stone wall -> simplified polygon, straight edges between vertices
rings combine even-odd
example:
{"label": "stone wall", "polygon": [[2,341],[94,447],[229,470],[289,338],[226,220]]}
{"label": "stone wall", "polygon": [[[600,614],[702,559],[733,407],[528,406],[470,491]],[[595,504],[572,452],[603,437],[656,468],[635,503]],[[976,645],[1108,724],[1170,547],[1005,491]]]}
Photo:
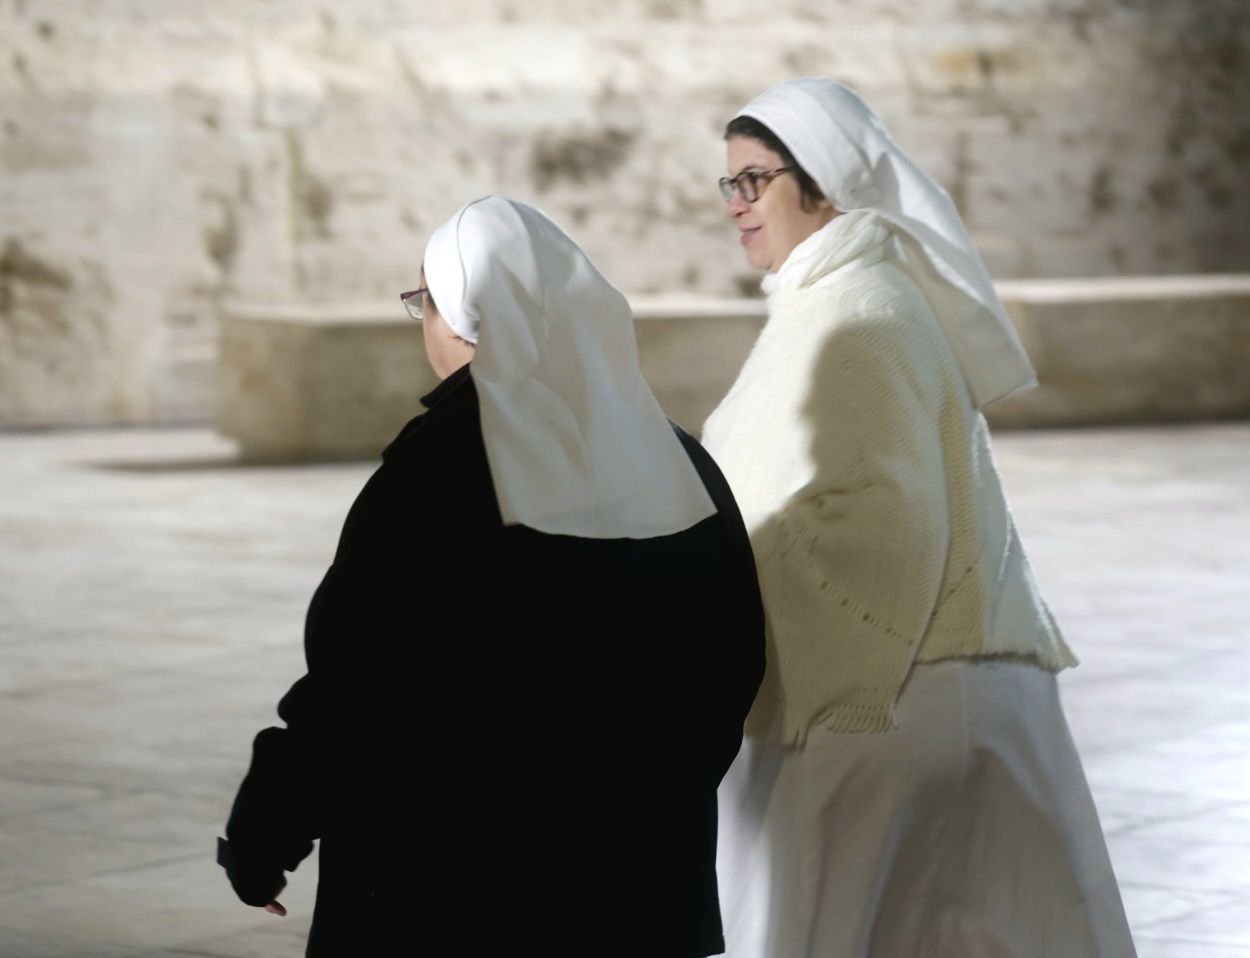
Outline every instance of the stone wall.
{"label": "stone wall", "polygon": [[208,419],[212,412],[218,320],[228,302],[326,304],[384,297],[413,286],[426,234],[465,199],[498,191],[541,205],[564,223],[626,292],[737,295],[755,288],[724,219],[714,184],[723,167],[721,125],[752,94],[786,77],[825,73],[855,85],[875,104],[898,140],[951,191],[997,277],[1032,277],[1250,270],[1250,10],[1242,0],[605,0],[461,0],[449,2],[271,0],[0,0],[0,425]]}

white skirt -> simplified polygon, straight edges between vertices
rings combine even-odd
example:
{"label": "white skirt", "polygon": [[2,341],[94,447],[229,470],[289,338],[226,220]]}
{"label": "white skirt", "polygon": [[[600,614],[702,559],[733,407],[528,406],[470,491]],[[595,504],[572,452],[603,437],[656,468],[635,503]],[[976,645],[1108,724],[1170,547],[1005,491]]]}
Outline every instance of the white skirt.
{"label": "white skirt", "polygon": [[1018,662],[961,660],[914,666],[896,707],[897,728],[882,734],[833,733],[815,728],[799,750],[748,739],[721,787],[717,868],[728,958],[1130,958],[1135,952],[1095,808],[1060,704],[1054,675]]}

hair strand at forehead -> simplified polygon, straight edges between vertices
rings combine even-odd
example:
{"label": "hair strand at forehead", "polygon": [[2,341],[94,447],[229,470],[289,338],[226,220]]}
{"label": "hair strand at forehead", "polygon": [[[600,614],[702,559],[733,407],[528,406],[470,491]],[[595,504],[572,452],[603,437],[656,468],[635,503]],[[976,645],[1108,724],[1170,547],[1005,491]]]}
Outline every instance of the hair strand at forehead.
{"label": "hair strand at forehead", "polygon": [[783,165],[795,167],[795,174],[800,190],[800,207],[807,212],[812,212],[826,197],[809,173],[798,164],[791,152],[777,136],[762,122],[750,116],[737,116],[726,125],[724,140],[739,137],[755,140],[781,158]]}

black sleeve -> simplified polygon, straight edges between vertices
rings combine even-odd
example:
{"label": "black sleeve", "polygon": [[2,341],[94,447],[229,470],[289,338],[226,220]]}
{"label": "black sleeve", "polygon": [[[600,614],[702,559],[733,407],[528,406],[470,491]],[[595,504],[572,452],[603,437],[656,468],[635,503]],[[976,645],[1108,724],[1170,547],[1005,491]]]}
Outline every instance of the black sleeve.
{"label": "black sleeve", "polygon": [[287,728],[269,727],[255,735],[251,765],[237,793],[226,828],[227,839],[218,841],[218,858],[239,898],[249,905],[262,906],[271,900],[285,870],[294,870],[311,851],[319,830],[314,805],[318,791],[314,775],[318,714],[312,674],[299,679],[279,703],[278,713]]}
{"label": "black sleeve", "polygon": [[[219,857],[239,897],[250,905],[267,904],[286,870],[294,870],[326,830],[340,827],[344,808],[357,806],[375,784],[374,755],[411,691],[405,684],[419,667],[419,644],[413,641],[419,596],[445,588],[441,576],[459,567],[457,554],[463,540],[472,540],[472,525],[431,495],[431,482],[418,450],[400,449],[375,470],[348,512],[333,562],[310,602],[305,629],[306,675],[295,683],[279,703],[277,712],[286,726],[265,728],[255,736],[251,764],[233,803]],[[438,478],[455,488],[466,483],[456,470],[466,458],[489,480],[484,457],[456,455],[460,448],[444,443],[419,449],[445,466]],[[446,564],[430,559],[432,544],[439,547]],[[451,536],[453,520],[459,536]]]}
{"label": "black sleeve", "polygon": [[305,654],[308,671],[279,701],[277,713],[286,726],[264,728],[254,738],[250,767],[236,794],[218,856],[238,896],[249,905],[262,905],[270,901],[284,870],[293,870],[312,850],[322,831],[327,785],[336,785],[346,778],[336,766],[345,751],[343,742],[356,738],[369,721],[369,694],[360,684],[368,677],[367,666],[376,660],[370,652],[385,643],[400,618],[393,610],[399,599],[393,588],[395,562],[408,543],[396,543],[412,530],[397,498],[404,470],[385,463],[371,476],[354,503],[346,519],[335,558],[311,600],[305,628]]}
{"label": "black sleeve", "polygon": [[744,723],[763,678],[765,662],[764,612],[750,539],[728,483],[712,457],[699,443],[676,424],[671,423],[717,508],[725,551],[726,583],[715,630],[719,634],[711,676],[716,685],[711,698],[715,703],[713,755],[717,780],[723,777],[740,748]]}

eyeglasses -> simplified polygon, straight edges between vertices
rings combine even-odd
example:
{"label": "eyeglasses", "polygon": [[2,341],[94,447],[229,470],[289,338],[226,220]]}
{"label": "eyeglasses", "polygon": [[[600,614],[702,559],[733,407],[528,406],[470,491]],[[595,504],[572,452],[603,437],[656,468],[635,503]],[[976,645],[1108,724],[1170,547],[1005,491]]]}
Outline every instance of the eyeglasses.
{"label": "eyeglasses", "polygon": [[400,298],[408,314],[414,319],[420,321],[424,319],[424,309],[422,295],[430,293],[428,287],[424,287],[419,289],[401,293]]}
{"label": "eyeglasses", "polygon": [[796,170],[796,166],[786,166],[768,171],[747,170],[734,177],[721,177],[718,182],[722,194],[726,202],[730,202],[735,191],[746,203],[754,203],[762,193],[764,186],[774,178],[784,173]]}

